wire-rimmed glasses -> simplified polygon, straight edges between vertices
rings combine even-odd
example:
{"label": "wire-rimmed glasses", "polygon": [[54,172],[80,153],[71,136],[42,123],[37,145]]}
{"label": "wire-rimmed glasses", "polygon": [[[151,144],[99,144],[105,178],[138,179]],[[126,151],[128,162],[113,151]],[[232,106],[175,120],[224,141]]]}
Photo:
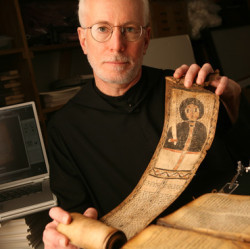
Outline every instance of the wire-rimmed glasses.
{"label": "wire-rimmed glasses", "polygon": [[119,28],[121,33],[126,40],[130,42],[137,41],[141,36],[143,31],[146,27],[147,26],[142,26],[137,24],[131,23],[120,26],[111,26],[110,24],[106,23],[97,23],[89,27],[81,27],[84,29],[90,29],[93,39],[99,42],[104,42],[108,41],[111,37],[113,33],[113,29],[116,27]]}

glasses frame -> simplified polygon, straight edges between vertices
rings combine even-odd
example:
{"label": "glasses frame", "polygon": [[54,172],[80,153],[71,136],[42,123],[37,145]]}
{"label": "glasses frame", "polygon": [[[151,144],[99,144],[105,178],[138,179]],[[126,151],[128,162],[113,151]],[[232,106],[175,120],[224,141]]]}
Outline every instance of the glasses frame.
{"label": "glasses frame", "polygon": [[111,31],[108,37],[104,41],[100,41],[96,39],[93,35],[92,30],[93,26],[97,24],[103,24],[101,23],[96,23],[91,26],[87,27],[80,27],[83,29],[89,29],[92,37],[94,40],[100,43],[102,43],[106,42],[111,39],[113,32],[115,27],[120,28],[121,33],[126,41],[130,42],[134,42],[140,39],[142,35],[144,29],[145,30],[148,26],[149,25],[144,26],[140,25],[137,26],[139,26],[141,30],[140,34],[136,40],[127,40],[126,36],[124,34],[124,28],[126,25],[127,24],[123,25],[115,25],[113,26],[107,23],[102,23],[109,26],[110,26]]}

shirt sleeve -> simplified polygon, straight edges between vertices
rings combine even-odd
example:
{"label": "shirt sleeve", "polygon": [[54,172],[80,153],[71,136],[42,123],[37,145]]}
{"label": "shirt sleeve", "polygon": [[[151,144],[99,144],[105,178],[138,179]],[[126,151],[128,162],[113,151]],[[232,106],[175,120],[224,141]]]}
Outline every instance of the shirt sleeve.
{"label": "shirt sleeve", "polygon": [[233,157],[236,161],[242,161],[246,166],[249,162],[250,158],[250,110],[249,102],[246,99],[244,95],[242,93],[240,103],[239,114],[238,118],[235,124],[231,125],[228,130],[225,137],[226,142],[228,145],[230,150]]}

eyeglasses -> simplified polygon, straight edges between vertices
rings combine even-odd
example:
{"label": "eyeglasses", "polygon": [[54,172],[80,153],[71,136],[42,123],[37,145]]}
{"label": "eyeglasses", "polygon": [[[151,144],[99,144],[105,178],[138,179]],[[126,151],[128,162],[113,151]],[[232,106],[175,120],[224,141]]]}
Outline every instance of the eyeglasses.
{"label": "eyeglasses", "polygon": [[125,39],[130,42],[137,41],[141,36],[144,28],[145,30],[147,26],[143,26],[135,24],[127,24],[123,26],[112,26],[106,23],[97,23],[89,27],[83,27],[83,29],[89,29],[91,30],[91,34],[94,40],[98,41],[99,42],[104,42],[108,41],[111,37],[112,36],[114,27],[115,27],[119,28],[124,38]]}

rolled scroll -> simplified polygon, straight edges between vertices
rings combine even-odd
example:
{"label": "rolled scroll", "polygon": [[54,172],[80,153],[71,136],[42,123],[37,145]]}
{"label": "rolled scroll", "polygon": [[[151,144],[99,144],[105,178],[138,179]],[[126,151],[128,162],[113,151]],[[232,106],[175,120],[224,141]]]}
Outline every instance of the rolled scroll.
{"label": "rolled scroll", "polygon": [[120,248],[125,244],[127,240],[125,234],[121,231],[117,230],[117,229],[107,225],[102,222],[85,216],[78,213],[71,213],[72,221],[70,224],[66,225],[61,223],[57,226],[57,230],[61,233],[68,237],[70,241],[70,243],[81,248],[88,249],[116,249]]}

